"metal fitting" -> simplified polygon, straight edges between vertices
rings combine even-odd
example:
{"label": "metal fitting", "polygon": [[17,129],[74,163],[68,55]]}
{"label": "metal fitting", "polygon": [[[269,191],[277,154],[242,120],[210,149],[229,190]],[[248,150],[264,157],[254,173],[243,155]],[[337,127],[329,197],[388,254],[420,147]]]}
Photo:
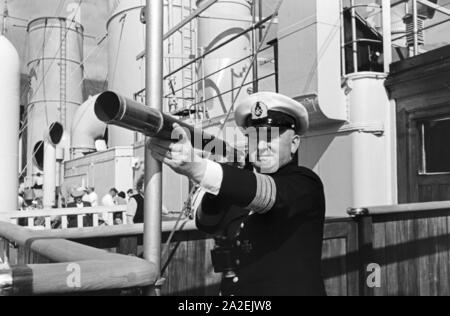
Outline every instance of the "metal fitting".
{"label": "metal fitting", "polygon": [[365,208],[351,208],[347,209],[347,214],[352,217],[357,217],[369,215],[369,209]]}

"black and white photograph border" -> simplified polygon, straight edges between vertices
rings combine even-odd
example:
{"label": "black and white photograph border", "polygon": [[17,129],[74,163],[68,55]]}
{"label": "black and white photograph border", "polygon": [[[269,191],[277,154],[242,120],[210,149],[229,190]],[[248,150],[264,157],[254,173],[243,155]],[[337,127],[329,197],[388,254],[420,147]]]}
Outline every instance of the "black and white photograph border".
{"label": "black and white photograph border", "polygon": [[219,312],[278,312],[284,304],[277,297],[326,296],[450,296],[450,147],[445,144],[450,135],[450,0],[13,0],[0,0],[0,132],[2,145],[0,159],[0,296],[154,296],[167,298],[172,312],[207,314]]}

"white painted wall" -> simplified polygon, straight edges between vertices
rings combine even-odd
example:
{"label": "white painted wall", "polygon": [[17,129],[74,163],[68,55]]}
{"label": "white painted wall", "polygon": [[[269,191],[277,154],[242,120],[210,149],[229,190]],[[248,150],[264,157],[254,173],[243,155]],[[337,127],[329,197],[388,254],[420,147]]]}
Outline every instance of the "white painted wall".
{"label": "white painted wall", "polygon": [[342,77],[341,72],[341,34],[339,1],[331,0],[303,0],[284,0],[279,17],[280,88],[281,92],[304,103],[310,115],[311,127],[310,131],[302,141],[300,163],[315,170],[323,180],[325,187],[328,216],[346,216],[347,208],[392,204],[397,203],[395,107],[389,100],[384,85],[386,75],[373,73],[363,73]]}
{"label": "white painted wall", "polygon": [[1,145],[0,156],[0,174],[2,179],[0,182],[0,212],[17,210],[18,198],[18,181],[19,137],[18,137],[20,109],[19,105],[20,93],[20,65],[18,53],[14,47],[8,39],[0,34],[0,105],[2,113],[0,116],[0,141]]}

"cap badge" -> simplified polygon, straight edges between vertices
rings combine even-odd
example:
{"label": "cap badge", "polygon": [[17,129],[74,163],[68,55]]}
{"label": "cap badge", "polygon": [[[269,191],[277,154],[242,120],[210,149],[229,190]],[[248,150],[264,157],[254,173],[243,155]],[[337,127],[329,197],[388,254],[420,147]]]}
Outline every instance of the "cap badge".
{"label": "cap badge", "polygon": [[267,117],[268,113],[268,109],[266,105],[260,102],[257,102],[254,107],[252,111],[252,119],[255,120],[261,119]]}

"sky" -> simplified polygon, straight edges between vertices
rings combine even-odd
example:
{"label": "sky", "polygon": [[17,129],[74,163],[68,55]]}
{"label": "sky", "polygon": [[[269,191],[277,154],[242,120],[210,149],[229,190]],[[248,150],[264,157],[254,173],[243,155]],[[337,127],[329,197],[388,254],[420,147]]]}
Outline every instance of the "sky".
{"label": "sky", "polygon": [[[81,1],[81,22],[85,29],[86,39],[85,37],[84,57],[87,58],[85,68],[88,79],[105,80],[107,64],[107,41],[105,41],[98,47],[97,43],[100,38],[106,34],[106,23],[109,15],[108,2],[118,2],[115,0],[8,0],[9,15],[20,19],[8,19],[6,36],[10,39],[18,50],[21,56],[24,65],[26,64],[27,54],[27,37],[26,28],[27,22],[37,17],[48,16],[66,16],[70,14],[67,10],[72,4]],[[426,33],[427,47],[434,48],[445,45],[450,43],[450,23],[446,23]],[[405,13],[405,5],[400,5],[393,12],[393,29],[402,29],[404,26],[402,22],[402,18]],[[263,0],[265,11],[271,11],[276,5],[277,1],[273,0]],[[426,21],[428,25],[450,17],[438,12],[433,20]],[[450,9],[450,0],[438,0],[440,5],[446,8]],[[369,3],[380,2],[380,0],[355,0],[357,4],[361,3],[365,4]],[[369,15],[366,8],[359,9],[361,15]],[[5,0],[0,0],[0,12],[2,12],[3,4]],[[25,67],[22,72],[27,73]],[[393,2],[398,0],[390,0]]]}

